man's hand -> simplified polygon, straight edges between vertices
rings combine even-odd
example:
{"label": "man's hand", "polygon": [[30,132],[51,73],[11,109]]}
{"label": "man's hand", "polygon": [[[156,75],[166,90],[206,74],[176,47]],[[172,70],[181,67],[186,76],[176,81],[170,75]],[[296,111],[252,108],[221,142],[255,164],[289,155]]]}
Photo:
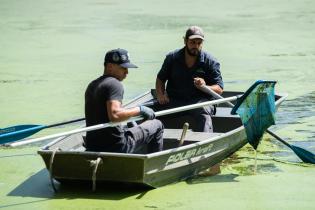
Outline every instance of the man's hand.
{"label": "man's hand", "polygon": [[169,103],[169,98],[166,93],[162,94],[157,94],[157,99],[160,105],[161,103],[162,105],[165,104]]}
{"label": "man's hand", "polygon": [[155,118],[155,114],[153,110],[152,109],[145,106],[139,106],[140,111],[140,115],[146,120],[151,120]]}
{"label": "man's hand", "polygon": [[165,81],[163,81],[158,78],[156,80],[156,91],[157,99],[159,103],[159,104],[163,105],[169,103],[169,97],[167,96],[167,92],[165,90]]}
{"label": "man's hand", "polygon": [[206,85],[206,84],[203,78],[196,77],[195,79],[194,77],[194,84],[196,88],[198,88],[204,85]]}

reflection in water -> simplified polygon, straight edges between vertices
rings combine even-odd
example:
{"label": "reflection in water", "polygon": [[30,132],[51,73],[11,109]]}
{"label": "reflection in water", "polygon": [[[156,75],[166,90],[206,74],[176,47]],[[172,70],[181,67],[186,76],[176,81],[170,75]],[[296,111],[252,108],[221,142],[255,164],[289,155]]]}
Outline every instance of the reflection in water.
{"label": "reflection in water", "polygon": [[[231,168],[237,171],[239,175],[244,176],[248,176],[257,174],[268,173],[280,172],[282,171],[278,168],[277,168],[275,164],[271,163],[263,164],[259,162],[259,159],[256,160],[258,160],[257,169],[256,169],[254,164],[250,165],[242,166],[236,166]],[[256,171],[256,173],[255,174],[255,169]]]}
{"label": "reflection in water", "polygon": [[238,182],[234,179],[240,175],[238,174],[221,174],[217,175],[208,177],[202,176],[190,178],[191,179],[186,180],[186,183],[191,184],[211,183],[222,182]]}

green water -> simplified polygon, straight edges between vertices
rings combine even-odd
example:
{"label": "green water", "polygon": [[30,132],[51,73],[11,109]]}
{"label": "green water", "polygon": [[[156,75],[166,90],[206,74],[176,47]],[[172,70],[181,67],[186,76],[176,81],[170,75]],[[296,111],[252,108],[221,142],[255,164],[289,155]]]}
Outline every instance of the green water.
{"label": "green water", "polygon": [[[182,36],[189,25],[200,25],[206,33],[204,49],[212,53],[221,63],[226,90],[246,90],[256,79],[272,79],[278,81],[276,91],[289,93],[288,99],[279,110],[274,131],[291,143],[308,149],[315,152],[315,94],[314,74],[315,64],[315,2],[311,0],[262,0],[258,1],[234,0],[229,2],[208,0],[192,1],[144,1],[116,1],[108,0],[72,1],[0,0],[0,128],[21,124],[49,124],[83,117],[83,95],[87,84],[103,72],[102,64],[105,51],[119,47],[128,49],[132,59],[140,68],[129,72],[128,78],[124,81],[126,101],[153,87],[156,75],[167,52],[183,46]],[[199,177],[151,191],[120,189],[102,189],[93,194],[87,189],[63,189],[55,195],[50,187],[48,176],[40,157],[36,155],[37,145],[14,149],[0,149],[0,208],[5,209],[260,209],[315,209],[313,200],[315,167],[301,163],[292,152],[266,134],[263,142],[259,149],[257,175],[252,175],[254,153],[247,146],[222,165],[222,174],[211,177]],[[67,130],[75,126],[58,129],[50,129],[40,132],[36,136]]]}

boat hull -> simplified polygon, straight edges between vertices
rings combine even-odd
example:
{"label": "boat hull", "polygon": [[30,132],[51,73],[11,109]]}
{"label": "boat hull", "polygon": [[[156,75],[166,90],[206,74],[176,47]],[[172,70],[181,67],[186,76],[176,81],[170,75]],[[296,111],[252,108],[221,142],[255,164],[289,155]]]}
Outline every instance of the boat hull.
{"label": "boat hull", "polygon": [[[212,118],[215,130],[215,133],[208,133],[188,131],[186,136],[184,145],[179,147],[178,145],[181,132],[176,126],[190,120],[188,116],[182,116],[165,120],[164,145],[163,151],[150,154],[136,154],[131,154],[84,151],[83,142],[84,135],[78,134],[68,137],[58,139],[42,148],[38,152],[42,157],[48,170],[49,170],[52,178],[61,182],[76,181],[111,182],[117,182],[139,184],[155,187],[159,187],[167,184],[186,179],[220,162],[244,146],[247,142],[245,130],[238,116],[230,115],[230,108],[222,107],[218,107],[218,113]],[[149,100],[146,94],[144,99],[140,97],[130,105],[141,103],[145,100]],[[281,96],[277,96],[276,107],[279,106],[285,97]]]}

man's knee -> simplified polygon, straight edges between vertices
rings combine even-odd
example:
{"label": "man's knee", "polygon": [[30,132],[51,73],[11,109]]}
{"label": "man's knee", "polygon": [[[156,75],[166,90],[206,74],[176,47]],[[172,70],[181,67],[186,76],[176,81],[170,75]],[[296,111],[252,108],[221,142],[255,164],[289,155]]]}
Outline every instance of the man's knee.
{"label": "man's knee", "polygon": [[163,124],[160,120],[155,119],[151,121],[153,122],[152,123],[154,128],[154,136],[155,140],[159,142],[162,141],[164,129],[164,125]]}
{"label": "man's knee", "polygon": [[160,120],[156,119],[152,119],[154,120],[151,120],[152,126],[153,126],[158,130],[163,130],[164,129],[164,125],[163,124]]}
{"label": "man's knee", "polygon": [[157,122],[158,126],[160,129],[164,129],[164,127],[163,123],[159,120],[155,119]]}
{"label": "man's knee", "polygon": [[155,119],[151,120],[148,120],[143,123],[138,126],[140,126],[142,131],[148,135],[150,136],[153,135],[158,135],[162,133],[163,133],[164,127],[163,123],[159,120]]}

